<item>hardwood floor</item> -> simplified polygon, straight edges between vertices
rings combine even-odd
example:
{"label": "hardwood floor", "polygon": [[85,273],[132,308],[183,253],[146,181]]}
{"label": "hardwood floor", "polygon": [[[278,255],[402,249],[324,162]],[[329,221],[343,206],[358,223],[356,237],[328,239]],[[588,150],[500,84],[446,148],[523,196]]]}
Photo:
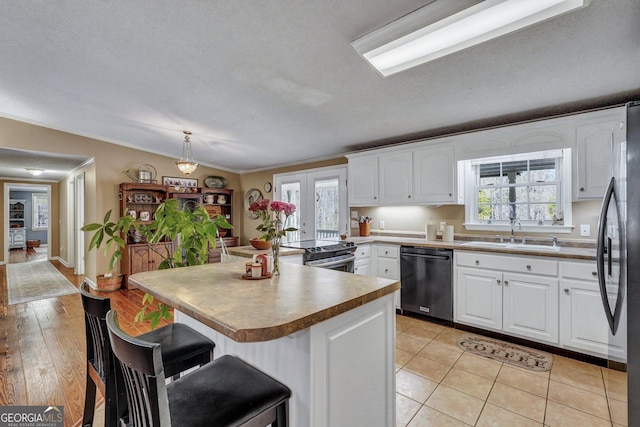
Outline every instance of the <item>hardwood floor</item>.
{"label": "hardwood floor", "polygon": [[[15,305],[7,305],[6,265],[0,267],[0,299],[2,303],[0,314],[0,405],[64,405],[65,426],[78,426],[81,422],[84,402],[86,361],[84,315],[80,295],[76,294]],[[130,334],[135,335],[148,331],[148,326],[133,325],[133,319],[140,306],[143,292],[136,290],[121,290],[101,295],[111,298],[111,306],[118,312],[121,327]],[[73,270],[65,267],[57,261],[50,261],[72,284],[79,286],[84,278],[73,274]],[[11,253],[10,263],[22,257],[26,260],[36,259],[25,251]]]}

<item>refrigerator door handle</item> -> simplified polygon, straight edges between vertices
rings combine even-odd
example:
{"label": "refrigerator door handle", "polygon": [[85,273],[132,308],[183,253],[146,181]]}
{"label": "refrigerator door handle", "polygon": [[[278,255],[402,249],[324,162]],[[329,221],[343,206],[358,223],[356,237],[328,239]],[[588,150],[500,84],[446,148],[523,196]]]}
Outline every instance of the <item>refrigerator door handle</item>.
{"label": "refrigerator door handle", "polygon": [[[617,330],[622,312],[622,306],[624,295],[624,284],[620,279],[618,283],[618,290],[616,302],[616,307],[612,310],[607,293],[606,276],[612,274],[612,264],[613,250],[610,239],[607,232],[607,212],[611,203],[615,204],[618,217],[618,224],[622,224],[621,220],[616,191],[616,184],[615,177],[612,177],[610,181],[603,200],[598,226],[598,234],[596,260],[600,293],[606,317],[611,331],[614,336]],[[608,272],[605,269],[605,250],[606,248],[607,262]],[[623,266],[621,264],[621,275]],[[624,238],[621,234],[620,238]]]}
{"label": "refrigerator door handle", "polygon": [[[609,205],[612,201],[615,189],[615,178],[612,177],[607,188],[602,205],[598,225],[597,253],[596,254],[598,278],[600,293],[606,317],[610,328],[613,333],[614,327],[614,322],[613,315],[607,294],[606,283],[605,277],[607,273],[605,270],[605,252],[607,237],[607,223],[606,218]],[[612,255],[607,251],[609,257]]]}

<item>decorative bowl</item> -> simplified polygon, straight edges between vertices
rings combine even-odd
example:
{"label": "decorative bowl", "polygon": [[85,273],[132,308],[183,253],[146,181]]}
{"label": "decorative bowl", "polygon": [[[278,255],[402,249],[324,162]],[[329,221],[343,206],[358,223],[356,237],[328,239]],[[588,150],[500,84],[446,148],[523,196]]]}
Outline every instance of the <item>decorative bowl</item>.
{"label": "decorative bowl", "polygon": [[259,250],[263,250],[268,249],[271,247],[271,242],[267,241],[263,241],[256,238],[254,238],[249,241],[251,245],[255,248]]}

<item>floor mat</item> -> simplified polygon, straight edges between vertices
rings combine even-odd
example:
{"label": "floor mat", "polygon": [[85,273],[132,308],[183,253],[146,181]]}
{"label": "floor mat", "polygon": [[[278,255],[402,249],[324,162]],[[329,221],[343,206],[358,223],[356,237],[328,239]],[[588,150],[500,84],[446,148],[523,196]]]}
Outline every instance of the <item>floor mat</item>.
{"label": "floor mat", "polygon": [[26,263],[10,264],[7,265],[7,283],[9,304],[16,304],[55,297],[79,292],[77,288],[73,285],[48,261],[39,261]]}
{"label": "floor mat", "polygon": [[553,362],[553,356],[549,353],[544,352],[520,346],[503,341],[474,334],[462,334],[457,342],[458,347],[463,350],[468,352],[526,369],[537,371],[547,371],[551,369]]}

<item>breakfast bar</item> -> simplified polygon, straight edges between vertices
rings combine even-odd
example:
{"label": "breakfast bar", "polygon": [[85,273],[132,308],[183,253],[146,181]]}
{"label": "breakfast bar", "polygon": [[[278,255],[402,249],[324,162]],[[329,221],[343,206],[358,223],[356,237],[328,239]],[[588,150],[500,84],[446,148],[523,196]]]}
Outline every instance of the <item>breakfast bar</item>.
{"label": "breakfast bar", "polygon": [[394,373],[395,323],[394,293],[400,286],[398,281],[364,276],[288,263],[280,263],[280,276],[256,280],[246,280],[241,277],[245,271],[245,261],[238,261],[140,273],[130,276],[130,281],[159,300],[174,307],[175,321],[186,324],[216,341],[215,358],[228,353],[236,355],[287,385],[292,391],[289,412],[291,426],[325,426],[350,425],[385,426],[395,425],[395,377]]}

